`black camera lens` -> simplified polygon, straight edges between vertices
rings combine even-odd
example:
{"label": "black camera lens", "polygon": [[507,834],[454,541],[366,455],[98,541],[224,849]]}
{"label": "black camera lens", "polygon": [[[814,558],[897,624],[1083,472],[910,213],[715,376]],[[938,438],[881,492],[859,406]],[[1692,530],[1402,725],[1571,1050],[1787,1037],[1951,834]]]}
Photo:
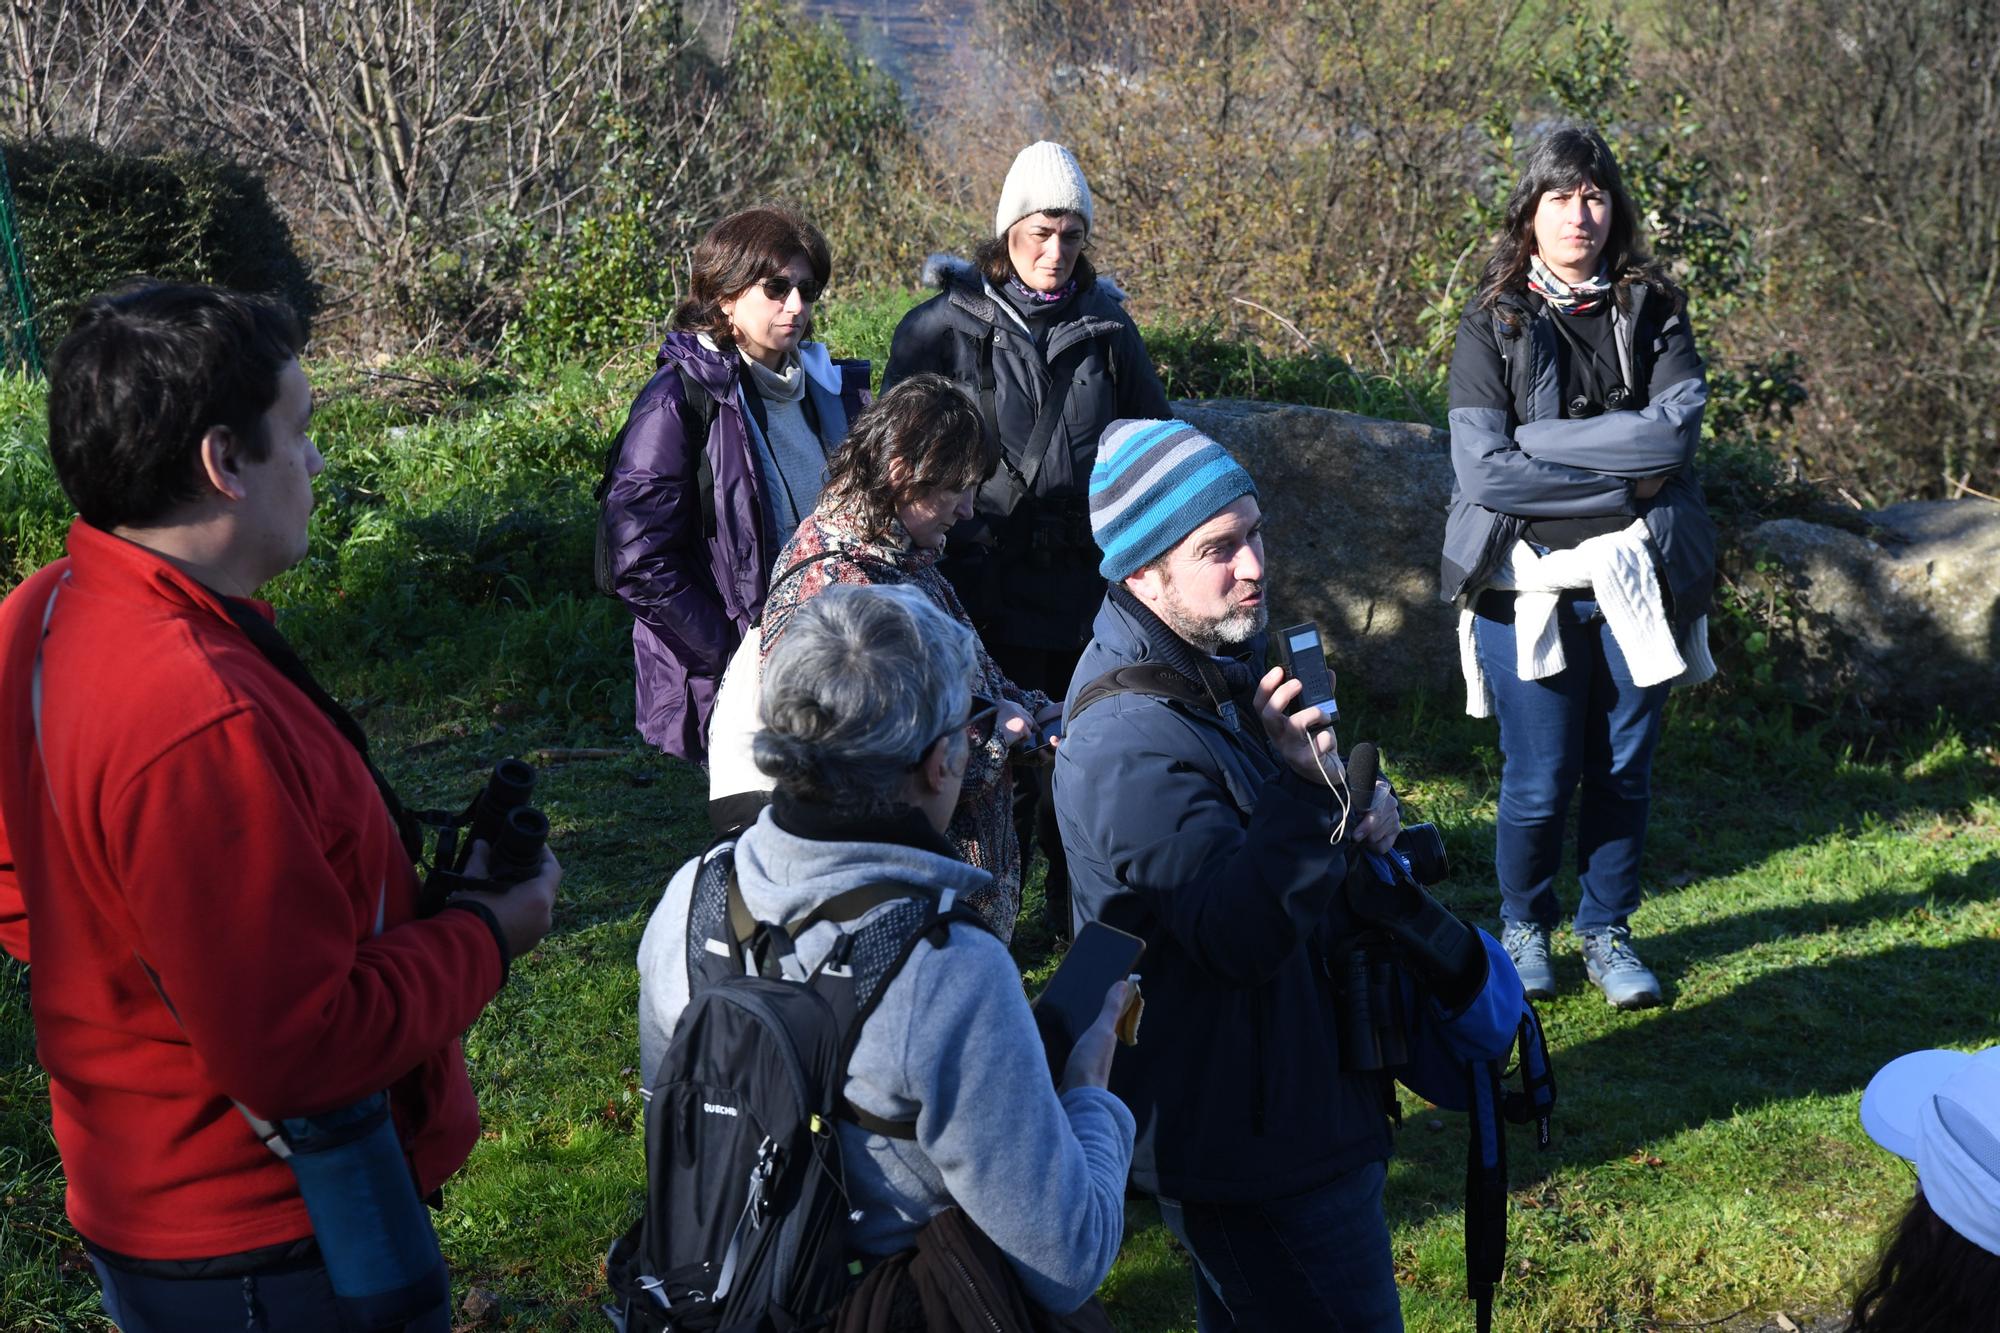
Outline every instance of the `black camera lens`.
{"label": "black camera lens", "polygon": [[1627,387],[1621,384],[1610,389],[1605,395],[1605,407],[1609,410],[1626,410],[1632,401],[1632,393]]}
{"label": "black camera lens", "polygon": [[1593,417],[1604,411],[1603,406],[1587,396],[1578,394],[1567,401],[1567,416],[1572,419],[1584,419]]}
{"label": "black camera lens", "polygon": [[1412,877],[1421,885],[1428,886],[1440,883],[1449,876],[1449,862],[1441,836],[1434,823],[1425,822],[1405,826],[1396,838],[1395,847],[1410,864]]}
{"label": "black camera lens", "polygon": [[502,829],[492,848],[489,860],[488,877],[493,882],[510,884],[529,878],[539,870],[550,826],[543,813],[531,806],[518,806],[507,812]]}

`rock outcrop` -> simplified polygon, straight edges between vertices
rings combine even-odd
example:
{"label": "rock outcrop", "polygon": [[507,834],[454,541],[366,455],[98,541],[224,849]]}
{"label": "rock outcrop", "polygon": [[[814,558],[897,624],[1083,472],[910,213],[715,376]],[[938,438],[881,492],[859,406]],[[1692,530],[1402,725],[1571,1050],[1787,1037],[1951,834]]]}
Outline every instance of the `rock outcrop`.
{"label": "rock outcrop", "polygon": [[1750,531],[1744,545],[1768,567],[1746,577],[1751,587],[1776,596],[1795,612],[1794,625],[1807,694],[1830,703],[1852,698],[1875,710],[1923,717],[1942,705],[1982,719],[2000,715],[1994,696],[2000,680],[2000,504],[1970,499],[1945,502],[1909,502],[1866,514],[1869,536],[1795,519],[1769,521]]}
{"label": "rock outcrop", "polygon": [[[1462,705],[1453,608],[1437,601],[1437,559],[1452,479],[1446,432],[1333,411],[1240,400],[1176,402],[1175,413],[1223,443],[1256,477],[1268,526],[1271,614],[1279,625],[1314,619],[1326,636],[1330,660],[1348,688],[1392,694],[1420,687]],[[1924,717],[1942,705],[1984,719],[2000,713],[2000,506],[1981,500],[1903,504],[1865,515],[1869,536],[1795,518],[1765,522],[1725,545],[1725,567],[1737,583],[1792,611],[1794,663],[1809,696],[1831,705],[1856,699],[1877,711]]]}
{"label": "rock outcrop", "polygon": [[1188,401],[1176,402],[1174,412],[1227,447],[1256,479],[1267,524],[1271,616],[1280,626],[1310,619],[1319,623],[1341,685],[1370,693],[1399,693],[1419,686],[1463,701],[1456,642],[1456,610],[1438,600],[1438,557],[1452,481],[1447,435],[1423,425],[1382,421],[1348,413],[1243,400]]}

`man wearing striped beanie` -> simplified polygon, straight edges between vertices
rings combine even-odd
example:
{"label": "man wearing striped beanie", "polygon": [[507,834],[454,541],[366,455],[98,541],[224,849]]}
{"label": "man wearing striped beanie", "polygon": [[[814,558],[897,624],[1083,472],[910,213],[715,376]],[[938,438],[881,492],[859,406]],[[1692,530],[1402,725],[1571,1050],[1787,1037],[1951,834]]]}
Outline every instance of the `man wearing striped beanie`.
{"label": "man wearing striped beanie", "polygon": [[[1403,1327],[1381,1199],[1390,1144],[1379,1073],[1346,1073],[1326,966],[1355,925],[1339,892],[1359,845],[1385,849],[1399,830],[1395,800],[1384,783],[1351,805],[1329,727],[1313,707],[1288,715],[1301,686],[1262,666],[1267,584],[1262,518],[1255,481],[1220,445],[1181,421],[1122,421],[1104,431],[1088,488],[1091,520],[1109,587],[1069,692],[1053,788],[1069,863],[1075,925],[1095,919],[1142,936],[1146,1019],[1138,1046],[1120,1052],[1110,1084],[1139,1120],[1131,1178],[1159,1200],[1162,1219],[1193,1256],[1200,1330],[1328,1328],[1383,1333]],[[1490,957],[1506,958],[1489,939],[1470,989],[1484,987]],[[1504,1050],[1514,1031],[1457,1035]]]}

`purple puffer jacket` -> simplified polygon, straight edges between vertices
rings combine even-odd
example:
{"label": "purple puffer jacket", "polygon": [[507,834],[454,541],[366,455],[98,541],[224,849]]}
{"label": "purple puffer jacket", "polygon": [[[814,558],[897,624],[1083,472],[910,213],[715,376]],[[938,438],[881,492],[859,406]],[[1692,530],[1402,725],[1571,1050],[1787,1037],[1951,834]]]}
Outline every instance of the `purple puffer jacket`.
{"label": "purple puffer jacket", "polygon": [[[635,619],[633,635],[639,733],[666,753],[700,762],[706,757],[708,724],[717,684],[745,630],[761,612],[772,560],[782,542],[763,530],[761,482],[738,390],[738,356],[705,347],[693,333],[675,332],[660,347],[656,372],[634,400],[606,504],[615,590]],[[807,342],[800,347],[813,416],[829,451],[844,438],[849,421],[870,402],[866,361],[833,361],[821,345]],[[704,444],[690,438],[681,369],[715,401],[705,448],[713,474],[713,525],[703,524],[699,473]]]}

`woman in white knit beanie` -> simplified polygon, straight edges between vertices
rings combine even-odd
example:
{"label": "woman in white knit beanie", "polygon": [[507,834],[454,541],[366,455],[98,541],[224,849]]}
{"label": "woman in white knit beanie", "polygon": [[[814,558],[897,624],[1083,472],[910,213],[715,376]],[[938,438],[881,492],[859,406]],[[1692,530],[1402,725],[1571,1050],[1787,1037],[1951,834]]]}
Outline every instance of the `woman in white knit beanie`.
{"label": "woman in white knit beanie", "polygon": [[[941,293],[908,313],[895,332],[883,391],[918,373],[941,373],[973,395],[999,464],[976,498],[974,516],[952,530],[939,568],[951,581],[995,661],[1016,684],[1063,698],[1104,594],[1085,496],[1099,436],[1113,420],[1168,416],[1164,392],[1119,290],[1098,276],[1087,253],[1094,224],[1094,199],[1076,156],[1065,145],[1043,140],[1021,150],[1001,184],[991,235],[977,248],[973,261],[933,255],[924,278]],[[1051,924],[1067,931],[1067,872],[1053,820],[1025,796],[1017,809],[1023,855],[1037,833],[1049,860]]]}

